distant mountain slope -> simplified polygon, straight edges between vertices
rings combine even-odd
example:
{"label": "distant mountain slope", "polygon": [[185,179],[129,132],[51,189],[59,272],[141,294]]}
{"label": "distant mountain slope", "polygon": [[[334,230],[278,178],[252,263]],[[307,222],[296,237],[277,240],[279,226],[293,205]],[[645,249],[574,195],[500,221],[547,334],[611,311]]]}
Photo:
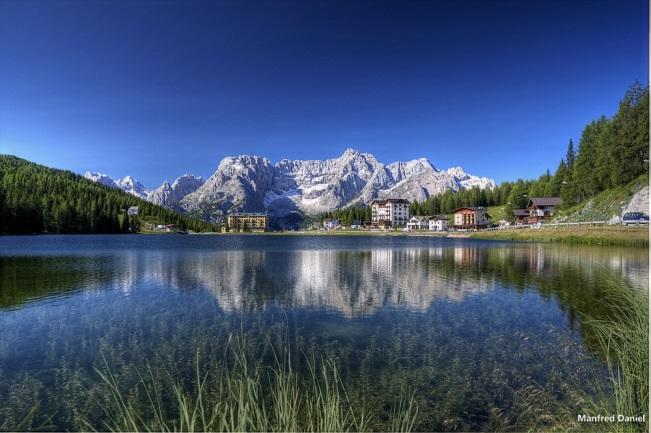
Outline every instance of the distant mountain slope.
{"label": "distant mountain slope", "polygon": [[136,179],[128,175],[116,181],[107,175],[99,172],[95,172],[85,171],[84,178],[103,185],[120,189],[142,199],[146,199],[150,191]]}
{"label": "distant mountain slope", "polygon": [[[120,211],[131,206],[139,206],[141,218],[154,218],[159,221],[176,224],[180,227],[200,231],[215,230],[215,226],[174,212],[105,184],[106,176],[96,176],[100,183],[95,183],[69,171],[48,168],[11,155],[0,155],[0,233],[120,233],[123,229],[118,222]],[[135,183],[127,180],[122,183],[135,187]]]}
{"label": "distant mountain slope", "polygon": [[184,174],[173,181],[171,185],[166,181],[158,188],[148,193],[147,200],[155,204],[170,208],[176,209],[179,203],[184,197],[198,189],[204,182],[203,177],[196,177],[190,174]]}
{"label": "distant mountain slope", "polygon": [[483,189],[496,187],[493,179],[467,174],[460,166],[441,171],[425,158],[404,162],[395,162],[386,165],[380,162],[371,154],[348,148],[340,157],[326,160],[292,160],[284,159],[275,164],[265,157],[252,155],[229,156],[223,159],[212,176],[205,181],[191,175],[180,176],[171,186],[167,181],[155,190],[149,191],[128,176],[117,182],[100,173],[85,173],[87,178],[96,182],[118,187],[135,195],[169,208],[187,212],[211,221],[218,220],[228,213],[236,211],[253,212],[268,212],[274,217],[283,218],[292,215],[314,215],[356,205],[366,205],[376,198],[401,197],[413,201],[422,201],[433,195],[475,187]]}
{"label": "distant mountain slope", "polygon": [[224,158],[215,172],[203,185],[180,201],[179,206],[188,212],[199,214],[209,219],[234,211],[267,212],[276,217],[284,217],[294,213],[313,215],[355,205],[369,204],[375,198],[400,197],[413,201],[421,201],[431,196],[450,190],[455,191],[472,186],[483,188],[495,188],[495,182],[491,179],[467,175],[460,167],[450,171],[438,170],[425,158],[404,162],[397,162],[385,165],[380,162],[372,155],[348,148],[339,158],[324,160],[282,160],[275,165],[265,157],[245,155]]}

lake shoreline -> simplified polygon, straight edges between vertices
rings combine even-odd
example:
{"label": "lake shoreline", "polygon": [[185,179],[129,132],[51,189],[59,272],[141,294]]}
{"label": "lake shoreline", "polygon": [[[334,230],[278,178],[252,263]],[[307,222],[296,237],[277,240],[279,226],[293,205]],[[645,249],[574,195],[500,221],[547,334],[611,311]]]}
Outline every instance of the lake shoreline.
{"label": "lake shoreline", "polygon": [[[462,239],[474,239],[517,242],[560,243],[598,245],[614,245],[636,247],[649,247],[649,228],[642,227],[638,228],[624,227],[594,226],[596,227],[562,227],[534,229],[508,229],[493,231],[472,232],[388,231],[348,230],[337,230],[321,231],[311,230],[255,232],[204,232],[188,233],[189,236],[206,236],[210,235],[229,236],[237,235],[254,236],[308,236],[339,237],[358,237],[362,236],[371,237],[383,236],[400,237],[424,237]],[[18,236],[63,235],[52,233],[34,233],[30,234],[0,234],[0,236]],[[155,232],[149,232],[142,233],[134,233],[141,235],[173,235],[177,233]],[[103,235],[99,233],[76,233],[73,235]]]}
{"label": "lake shoreline", "polygon": [[488,240],[522,242],[535,242],[548,243],[553,242],[579,244],[602,245],[615,245],[641,247],[648,247],[649,232],[647,228],[603,227],[560,228],[526,229],[507,229],[495,231],[473,232],[439,232],[417,231],[412,232],[392,231],[370,231],[348,230],[316,231],[297,231],[246,233],[210,233],[224,235],[256,235],[279,236],[296,236],[300,235],[311,236],[395,236],[459,238],[464,239],[470,238]]}
{"label": "lake shoreline", "polygon": [[488,232],[472,232],[471,237],[476,239],[495,240],[555,243],[588,244],[593,245],[614,245],[638,247],[649,247],[649,233],[648,228],[612,227],[597,226],[593,227],[582,227],[574,228],[564,227],[533,229],[503,230]]}

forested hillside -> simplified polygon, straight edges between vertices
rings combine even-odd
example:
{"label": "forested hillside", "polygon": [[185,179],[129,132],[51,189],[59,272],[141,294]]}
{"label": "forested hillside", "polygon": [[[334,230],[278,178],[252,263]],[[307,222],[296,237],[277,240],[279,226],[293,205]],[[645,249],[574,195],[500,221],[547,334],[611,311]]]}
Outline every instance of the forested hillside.
{"label": "forested hillside", "polygon": [[122,191],[97,184],[69,171],[53,169],[9,155],[0,155],[0,233],[114,233],[127,232],[129,228],[128,220],[124,211],[131,206],[139,206],[140,218],[152,218],[168,224],[175,224],[182,229],[201,231],[217,230],[217,226],[179,214],[172,211],[147,202]]}
{"label": "forested hillside", "polygon": [[513,182],[504,182],[492,190],[480,190],[476,188],[434,196],[421,203],[412,203],[411,212],[418,215],[448,214],[458,206],[505,206],[509,214],[512,209],[525,208],[529,197],[562,197],[562,208],[567,209],[606,190],[625,186],[639,177],[648,173],[649,163],[649,95],[648,88],[635,83],[628,91],[620,103],[617,113],[611,119],[603,116],[587,125],[583,130],[577,149],[570,139],[566,154],[553,174],[548,171],[536,180],[527,180],[519,179]]}
{"label": "forested hillside", "polygon": [[[571,139],[568,144],[566,155],[561,159],[555,173],[548,171],[536,179],[505,182],[493,189],[480,189],[476,187],[455,192],[449,191],[429,198],[423,202],[413,202],[410,207],[411,215],[426,215],[449,214],[456,208],[462,206],[502,206],[504,215],[512,216],[511,210],[526,207],[529,197],[562,197],[562,209],[568,209],[607,190],[627,187],[631,182],[648,173],[649,125],[649,88],[636,84],[629,89],[620,103],[617,113],[611,119],[603,116],[587,125],[583,130],[577,149]],[[371,212],[369,207],[352,207],[324,214],[316,219],[339,218],[345,226],[357,219],[369,221]]]}

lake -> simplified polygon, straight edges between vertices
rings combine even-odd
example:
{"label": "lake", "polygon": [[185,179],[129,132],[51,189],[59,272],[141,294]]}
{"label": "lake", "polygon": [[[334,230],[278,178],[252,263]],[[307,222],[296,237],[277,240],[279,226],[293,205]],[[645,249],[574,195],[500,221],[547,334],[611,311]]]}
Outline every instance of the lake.
{"label": "lake", "polygon": [[88,424],[100,430],[107,425],[106,388],[99,372],[111,371],[129,403],[146,405],[142,376],[153,382],[169,377],[191,384],[197,369],[218,363],[235,337],[246,341],[246,348],[260,365],[272,365],[276,348],[284,348],[300,374],[307,374],[307,359],[317,356],[334,361],[351,403],[372,415],[368,428],[381,430],[398,396],[412,394],[419,407],[414,429],[436,431],[522,430],[566,421],[588,403],[582,397],[609,393],[603,355],[585,323],[585,317],[606,318],[609,310],[601,295],[607,280],[612,279],[648,289],[648,249],[522,243],[407,236],[381,236],[109,235],[105,236],[60,236],[0,237],[0,429],[77,430]]}

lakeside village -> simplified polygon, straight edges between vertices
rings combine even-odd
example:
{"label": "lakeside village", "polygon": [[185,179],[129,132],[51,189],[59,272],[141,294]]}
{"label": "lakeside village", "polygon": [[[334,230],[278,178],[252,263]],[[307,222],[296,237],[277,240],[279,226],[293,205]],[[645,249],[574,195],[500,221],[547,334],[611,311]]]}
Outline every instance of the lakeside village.
{"label": "lakeside village", "polygon": [[[361,230],[384,231],[399,230],[407,232],[420,231],[440,232],[453,231],[476,231],[489,228],[528,227],[539,226],[554,215],[555,209],[561,204],[561,199],[557,197],[538,198],[530,198],[526,209],[513,209],[513,221],[502,220],[494,222],[485,207],[460,207],[454,210],[452,215],[436,215],[428,216],[410,215],[410,201],[400,198],[390,198],[382,200],[374,200],[370,206],[370,220],[366,221],[361,219],[351,221],[347,224],[342,223],[342,219],[323,217],[312,222],[304,229],[314,231],[350,230]],[[235,213],[227,215],[226,225],[222,227],[222,232],[264,232],[269,231],[269,216],[264,213]]]}
{"label": "lakeside village", "polygon": [[[351,219],[349,214],[348,220],[333,217],[331,212],[307,220],[298,231],[305,232],[358,231],[388,232],[392,231],[411,232],[471,232],[507,229],[540,228],[550,223],[561,203],[561,197],[533,197],[528,200],[526,208],[512,210],[510,220],[502,219],[495,221],[484,207],[463,206],[455,209],[448,215],[411,215],[410,202],[402,198],[391,198],[373,201],[367,209],[360,208],[356,215],[364,215],[357,219]],[[278,230],[270,226],[270,216],[266,213],[232,213],[227,215],[219,229],[220,233],[257,233],[283,231],[297,231],[297,229]],[[132,206],[121,211],[120,224],[128,225],[128,232],[170,233],[183,234],[193,233],[192,229],[185,231],[175,224],[166,224],[139,218],[139,206]],[[633,212],[629,214],[640,214],[639,219],[634,221],[633,225],[648,224],[648,216],[640,212]],[[625,215],[621,225],[628,225]]]}

